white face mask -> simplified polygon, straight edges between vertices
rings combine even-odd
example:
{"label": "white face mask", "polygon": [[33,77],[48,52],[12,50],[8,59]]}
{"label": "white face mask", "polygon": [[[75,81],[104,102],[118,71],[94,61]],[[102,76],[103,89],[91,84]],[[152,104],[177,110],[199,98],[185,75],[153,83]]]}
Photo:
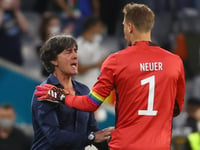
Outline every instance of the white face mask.
{"label": "white face mask", "polygon": [[10,119],[0,119],[0,128],[4,129],[5,130],[11,129],[14,125],[14,120]]}
{"label": "white face mask", "polygon": [[103,35],[101,34],[97,34],[93,37],[93,41],[97,43],[101,43],[103,39]]}
{"label": "white face mask", "polygon": [[10,3],[14,0],[3,0],[7,3]]}
{"label": "white face mask", "polygon": [[57,35],[60,33],[60,27],[58,26],[55,26],[51,27],[49,31],[52,36]]}

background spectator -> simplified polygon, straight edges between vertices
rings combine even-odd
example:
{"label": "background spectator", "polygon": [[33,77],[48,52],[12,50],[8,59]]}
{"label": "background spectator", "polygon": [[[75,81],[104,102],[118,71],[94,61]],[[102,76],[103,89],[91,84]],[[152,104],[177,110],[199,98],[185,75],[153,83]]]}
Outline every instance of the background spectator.
{"label": "background spectator", "polygon": [[51,11],[58,14],[58,15],[61,20],[62,26],[66,27],[67,26],[73,26],[74,30],[73,31],[73,35],[77,37],[80,33],[82,29],[82,25],[81,27],[82,22],[86,17],[94,15],[95,16],[99,16],[100,9],[99,0],[86,0],[82,1],[72,0],[60,0],[42,1],[38,0],[35,4],[35,10],[40,13],[44,13],[46,11]]}
{"label": "background spectator", "polygon": [[22,32],[26,32],[28,28],[28,24],[20,9],[20,0],[0,0],[0,50],[0,56],[19,65],[22,65],[23,61],[23,59],[21,53],[22,41]]}
{"label": "background spectator", "polygon": [[[97,78],[100,73],[100,68],[102,63],[106,57],[109,53],[109,50],[106,50],[102,42],[103,35],[102,35],[105,28],[102,22],[99,18],[92,16],[83,21],[83,30],[81,34],[77,39],[77,41],[79,48],[78,52],[79,60],[79,74],[75,76],[76,80],[81,82],[88,86],[91,89],[96,81],[97,81]],[[101,108],[102,109],[98,109],[95,113],[95,116],[96,120],[100,122],[101,121],[105,119],[106,115],[106,114],[105,110]]]}
{"label": "background spectator", "polygon": [[[37,47],[36,49],[39,57],[39,54],[41,46],[42,44],[43,46],[44,42],[52,36],[59,34],[61,31],[60,21],[58,17],[53,13],[49,12],[46,12],[42,17],[41,23],[39,29],[39,35],[41,42]],[[41,66],[42,70],[41,68],[41,73],[43,76],[47,76],[50,74],[43,68],[45,67]]]}
{"label": "background spectator", "polygon": [[97,76],[98,76],[100,72],[100,68],[103,61],[108,54],[108,50],[107,53],[101,42],[102,38],[102,35],[104,28],[103,24],[100,19],[99,19],[95,17],[89,17],[84,21],[83,26],[83,31],[81,35],[77,38],[77,42],[79,46],[78,57],[79,55],[79,74],[75,76],[76,79],[81,82],[85,84],[91,89],[93,85],[97,80]]}
{"label": "background spectator", "polygon": [[0,107],[0,149],[3,150],[30,150],[30,146],[31,142],[30,138],[23,133],[22,131],[15,127],[15,123],[16,115],[14,109],[11,105],[7,104],[2,104]]}

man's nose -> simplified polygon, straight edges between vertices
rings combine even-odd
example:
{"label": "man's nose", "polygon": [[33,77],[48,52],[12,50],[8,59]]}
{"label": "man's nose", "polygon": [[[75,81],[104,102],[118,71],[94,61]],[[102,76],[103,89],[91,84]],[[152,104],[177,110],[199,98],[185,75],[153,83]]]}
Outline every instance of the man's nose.
{"label": "man's nose", "polygon": [[72,53],[73,57],[76,58],[78,57],[77,51],[75,50],[73,50]]}

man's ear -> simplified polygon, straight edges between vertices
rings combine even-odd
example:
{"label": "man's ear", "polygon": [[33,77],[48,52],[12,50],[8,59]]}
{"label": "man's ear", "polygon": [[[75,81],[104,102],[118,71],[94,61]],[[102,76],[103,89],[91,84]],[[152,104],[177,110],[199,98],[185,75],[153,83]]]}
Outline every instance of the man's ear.
{"label": "man's ear", "polygon": [[55,66],[59,65],[58,64],[56,60],[51,60],[53,61],[49,61]]}
{"label": "man's ear", "polygon": [[128,32],[131,33],[134,31],[135,27],[132,23],[128,23]]}

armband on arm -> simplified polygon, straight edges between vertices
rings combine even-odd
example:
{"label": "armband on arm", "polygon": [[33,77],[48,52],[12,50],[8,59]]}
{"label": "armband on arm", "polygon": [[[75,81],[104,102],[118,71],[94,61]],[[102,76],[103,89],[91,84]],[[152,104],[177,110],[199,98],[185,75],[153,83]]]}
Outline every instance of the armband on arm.
{"label": "armband on arm", "polygon": [[36,96],[38,96],[38,100],[41,101],[47,101],[55,103],[57,103],[61,102],[70,107],[76,108],[85,111],[94,111],[101,105],[105,98],[101,96],[97,93],[93,91],[90,92],[89,95],[81,96],[75,96],[68,93],[70,92],[68,92],[63,89],[57,87],[53,85],[48,84],[44,84],[36,87],[37,91],[35,93]]}
{"label": "armband on arm", "polygon": [[95,111],[102,103],[105,98],[102,97],[95,92],[93,91],[91,91],[88,95],[82,96],[80,96],[68,95],[65,100],[65,105],[67,105],[67,106],[79,109],[83,111]]}

